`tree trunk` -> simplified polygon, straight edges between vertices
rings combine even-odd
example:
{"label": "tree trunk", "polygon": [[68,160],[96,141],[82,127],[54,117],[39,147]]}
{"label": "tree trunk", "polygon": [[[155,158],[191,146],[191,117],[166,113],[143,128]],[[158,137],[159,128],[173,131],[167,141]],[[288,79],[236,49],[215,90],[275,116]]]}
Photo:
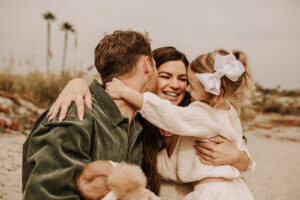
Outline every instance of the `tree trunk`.
{"label": "tree trunk", "polygon": [[73,71],[75,75],[77,72],[77,41],[78,43],[77,38],[77,32],[75,32],[74,35],[75,36],[74,41],[74,58]]}
{"label": "tree trunk", "polygon": [[62,67],[62,75],[65,71],[65,65],[66,59],[67,47],[68,35],[68,31],[65,31],[64,46],[63,56]]}
{"label": "tree trunk", "polygon": [[47,55],[46,59],[47,57],[47,61],[46,65],[47,69],[45,70],[47,70],[47,74],[49,75],[49,71],[50,59],[50,53],[51,55],[50,48],[50,36],[51,38],[50,33],[50,27],[51,29],[50,24],[50,23],[48,20],[47,27]]}

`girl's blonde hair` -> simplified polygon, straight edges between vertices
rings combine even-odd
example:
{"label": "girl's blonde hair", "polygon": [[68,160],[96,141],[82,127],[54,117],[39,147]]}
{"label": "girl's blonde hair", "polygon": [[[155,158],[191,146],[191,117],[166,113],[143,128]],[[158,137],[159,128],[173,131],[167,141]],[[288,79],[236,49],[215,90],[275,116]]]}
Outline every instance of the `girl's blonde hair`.
{"label": "girl's blonde hair", "polygon": [[[209,93],[207,97],[204,101],[213,107],[218,105],[227,100],[237,109],[238,113],[243,103],[248,102],[249,97],[253,94],[255,90],[255,86],[253,78],[250,70],[248,66],[248,62],[246,54],[242,51],[234,50],[232,53],[236,58],[238,60],[243,64],[245,68],[245,72],[241,75],[237,81],[232,81],[225,76],[221,77],[220,95],[216,95]],[[191,70],[196,73],[214,73],[214,66],[216,54],[219,54],[223,56],[229,54],[229,52],[223,49],[218,49],[214,51],[206,54],[203,54],[199,56],[191,62],[190,67]]]}

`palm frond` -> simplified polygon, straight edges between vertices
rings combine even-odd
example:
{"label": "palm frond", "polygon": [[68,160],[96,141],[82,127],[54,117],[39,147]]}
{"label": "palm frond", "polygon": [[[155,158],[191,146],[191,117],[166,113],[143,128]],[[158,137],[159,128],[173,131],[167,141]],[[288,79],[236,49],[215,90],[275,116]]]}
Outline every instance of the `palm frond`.
{"label": "palm frond", "polygon": [[64,22],[61,26],[61,30],[66,31],[72,31],[73,29],[73,25],[67,22]]}
{"label": "palm frond", "polygon": [[44,19],[47,20],[52,21],[56,20],[55,14],[54,16],[51,12],[47,12],[43,14]]}

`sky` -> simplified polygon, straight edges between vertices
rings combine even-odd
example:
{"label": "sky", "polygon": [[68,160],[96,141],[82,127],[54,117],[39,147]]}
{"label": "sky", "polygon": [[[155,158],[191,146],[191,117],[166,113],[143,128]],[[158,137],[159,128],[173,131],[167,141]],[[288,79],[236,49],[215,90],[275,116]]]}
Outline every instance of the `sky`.
{"label": "sky", "polygon": [[0,71],[16,73],[27,73],[35,70],[46,71],[46,23],[41,14],[50,11],[56,16],[56,20],[51,25],[51,48],[54,56],[51,62],[51,71],[57,71],[61,69],[62,61],[64,34],[60,29],[61,24],[66,21],[72,24],[77,32],[78,42],[78,47],[74,49],[74,34],[69,34],[67,57],[67,67],[79,70],[85,70],[93,64],[93,50],[106,33],[111,33],[115,30],[125,30],[129,29],[144,32],[148,32],[151,39],[153,49],[163,46],[173,46],[187,55],[190,61],[200,54],[209,52],[217,48],[224,48],[229,50],[240,49],[248,55],[250,67],[256,81],[265,87],[272,88],[279,86],[283,89],[300,89],[300,0],[184,0],[77,0],[0,0]]}

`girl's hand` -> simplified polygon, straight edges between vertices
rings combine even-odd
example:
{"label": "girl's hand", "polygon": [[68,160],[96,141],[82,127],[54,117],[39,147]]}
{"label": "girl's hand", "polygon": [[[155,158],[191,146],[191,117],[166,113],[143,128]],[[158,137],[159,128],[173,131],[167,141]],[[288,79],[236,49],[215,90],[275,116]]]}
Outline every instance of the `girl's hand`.
{"label": "girl's hand", "polygon": [[249,159],[245,152],[243,152],[238,149],[227,140],[224,138],[220,136],[215,136],[217,137],[209,138],[210,142],[201,142],[199,141],[195,142],[197,143],[194,147],[196,151],[196,154],[200,156],[199,157],[200,161],[204,164],[212,165],[216,166],[221,165],[231,165],[237,168],[241,171],[243,171],[247,170]]}
{"label": "girl's hand", "polygon": [[112,98],[116,100],[121,99],[123,98],[122,94],[124,93],[124,90],[126,90],[127,86],[123,84],[124,83],[120,80],[116,78],[113,78],[111,82],[107,82],[106,85],[106,91],[111,97]]}
{"label": "girl's hand", "polygon": [[113,99],[118,100],[122,99],[126,101],[132,105],[134,107],[139,110],[142,107],[143,103],[143,94],[142,94],[136,90],[126,85],[120,80],[116,78],[112,78],[114,79],[110,82],[106,83],[106,91]]}
{"label": "girl's hand", "polygon": [[49,121],[54,119],[60,110],[59,121],[61,121],[65,119],[68,108],[73,101],[75,101],[77,109],[78,116],[80,120],[83,120],[84,112],[84,101],[91,111],[92,109],[92,97],[88,86],[85,80],[80,78],[75,78],[68,82],[68,83],[59,95],[55,102],[54,103],[51,107],[47,115],[49,117],[48,120]]}

